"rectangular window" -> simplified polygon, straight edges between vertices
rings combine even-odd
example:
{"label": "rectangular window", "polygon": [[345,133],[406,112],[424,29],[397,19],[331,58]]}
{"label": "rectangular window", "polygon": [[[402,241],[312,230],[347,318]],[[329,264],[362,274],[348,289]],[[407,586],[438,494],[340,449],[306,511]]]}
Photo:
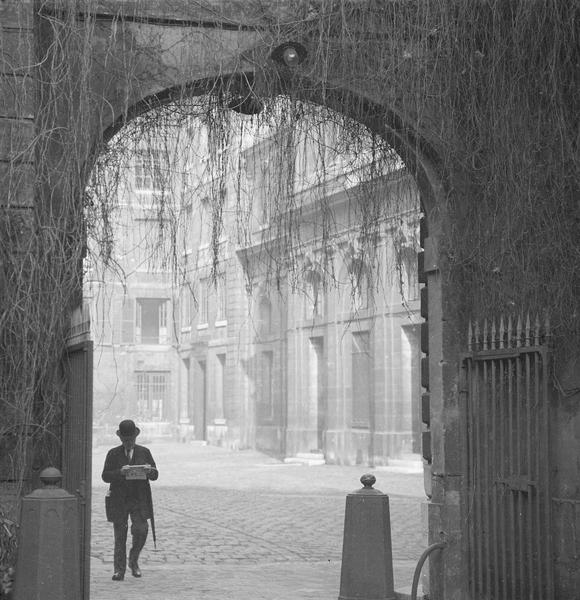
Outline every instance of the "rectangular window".
{"label": "rectangular window", "polygon": [[216,279],[216,322],[223,322],[227,321],[227,304],[226,283],[226,279],[225,273],[219,274]]}
{"label": "rectangular window", "polygon": [[370,335],[368,331],[353,333],[352,338],[352,372],[352,427],[363,428],[368,428],[370,424],[372,397],[372,385],[373,363],[372,356],[370,350]]}
{"label": "rectangular window", "polygon": [[137,298],[136,323],[136,342],[144,344],[162,344],[167,343],[168,334],[167,321],[167,317],[168,303],[166,299],[150,298]]}
{"label": "rectangular window", "polygon": [[158,149],[149,148],[138,153],[135,159],[134,169],[135,181],[135,191],[157,191],[162,190],[161,153]]}
{"label": "rectangular window", "polygon": [[272,422],[274,418],[273,380],[273,352],[269,351],[264,351],[260,353],[260,360],[258,377],[257,415],[260,422]]}
{"label": "rectangular window", "polygon": [[136,372],[136,378],[138,417],[139,421],[162,421],[164,417],[164,409],[168,396],[169,376],[169,372]]}

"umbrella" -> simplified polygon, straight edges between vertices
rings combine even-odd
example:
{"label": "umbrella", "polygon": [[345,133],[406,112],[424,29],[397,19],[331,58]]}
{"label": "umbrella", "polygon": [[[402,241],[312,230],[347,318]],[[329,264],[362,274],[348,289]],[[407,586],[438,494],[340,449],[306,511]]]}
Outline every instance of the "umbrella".
{"label": "umbrella", "polygon": [[156,538],[155,523],[153,507],[152,496],[151,489],[149,485],[147,485],[148,498],[149,504],[151,511],[151,518],[150,516],[152,535],[153,537],[154,547],[156,550]]}

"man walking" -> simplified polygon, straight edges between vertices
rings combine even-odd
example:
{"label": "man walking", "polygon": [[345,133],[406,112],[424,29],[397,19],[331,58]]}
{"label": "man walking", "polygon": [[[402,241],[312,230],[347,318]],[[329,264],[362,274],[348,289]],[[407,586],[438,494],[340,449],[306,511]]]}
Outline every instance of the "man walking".
{"label": "man walking", "polygon": [[153,507],[149,480],[158,480],[158,471],[149,449],[135,444],[140,431],[132,420],[124,420],[119,425],[117,434],[121,441],[121,445],[111,449],[107,454],[102,475],[103,481],[110,484],[108,495],[106,499],[106,519],[114,524],[114,573],[112,579],[116,581],[123,581],[127,562],[126,548],[129,516],[131,519],[132,546],[130,550],[128,564],[134,577],[142,577],[138,562],[139,555],[145,543],[148,532],[148,519],[153,519]]}

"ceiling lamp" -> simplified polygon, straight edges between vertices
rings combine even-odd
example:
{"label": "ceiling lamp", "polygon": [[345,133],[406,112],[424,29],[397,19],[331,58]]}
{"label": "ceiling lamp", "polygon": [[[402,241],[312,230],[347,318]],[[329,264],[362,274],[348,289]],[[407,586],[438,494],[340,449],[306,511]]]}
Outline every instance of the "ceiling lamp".
{"label": "ceiling lamp", "polygon": [[295,68],[304,62],[307,56],[307,50],[302,44],[295,42],[287,42],[280,45],[273,50],[271,54],[271,58],[278,63],[290,68]]}

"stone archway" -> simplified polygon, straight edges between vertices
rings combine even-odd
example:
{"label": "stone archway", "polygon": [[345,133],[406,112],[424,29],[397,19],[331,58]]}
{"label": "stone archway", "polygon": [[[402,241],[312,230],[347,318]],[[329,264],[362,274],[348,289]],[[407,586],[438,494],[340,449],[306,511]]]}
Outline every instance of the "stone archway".
{"label": "stone archway", "polygon": [[[41,83],[41,97],[36,125],[43,128],[43,120],[50,117],[57,126],[47,133],[44,142],[49,150],[35,166],[42,175],[52,203],[69,192],[60,161],[66,151],[66,132],[78,125],[84,134],[76,146],[76,162],[87,175],[102,143],[111,133],[134,115],[187,90],[191,93],[202,93],[220,84],[244,86],[252,82],[259,94],[261,74],[272,73],[282,89],[302,74],[278,66],[271,56],[272,50],[287,39],[270,37],[261,30],[260,15],[243,12],[243,2],[232,2],[230,19],[237,18],[237,26],[216,26],[210,9],[194,20],[176,13],[168,14],[157,8],[155,2],[127,3],[93,14],[81,14],[75,24],[80,33],[91,26],[92,49],[89,71],[81,60],[69,65],[70,81],[84,79],[86,86],[80,90],[71,85],[58,105],[54,103],[53,88]],[[314,93],[302,99],[321,103],[358,120],[387,139],[415,175],[420,191],[426,219],[422,237],[423,252],[420,278],[426,286],[422,296],[422,312],[427,321],[428,334],[424,335],[422,376],[430,428],[424,435],[424,454],[430,465],[427,473],[431,495],[429,510],[430,541],[441,541],[442,533],[447,544],[444,563],[433,557],[431,582],[433,598],[465,598],[465,569],[463,532],[461,520],[463,475],[460,418],[456,389],[458,352],[454,337],[454,316],[446,311],[448,291],[443,284],[439,242],[445,219],[443,198],[446,193],[435,150],[431,146],[428,131],[419,136],[411,124],[412,120],[389,109],[388,100],[374,97],[372,90],[350,90],[336,79],[336,93],[321,99]],[[58,19],[62,9],[57,1],[46,6],[44,15],[36,16],[30,5],[26,16],[38,26],[38,38],[29,32],[19,34],[40,45],[43,56],[58,58],[63,49],[52,43],[62,34]],[[40,67],[47,70],[43,81],[50,82],[50,60]],[[82,178],[72,186],[80,197]],[[23,131],[30,126],[29,120],[21,119]],[[248,18],[239,24],[239,10]],[[274,1],[272,11],[285,11],[284,5],[277,9]],[[360,108],[348,115],[348,106]],[[34,203],[30,193],[26,202]]]}

